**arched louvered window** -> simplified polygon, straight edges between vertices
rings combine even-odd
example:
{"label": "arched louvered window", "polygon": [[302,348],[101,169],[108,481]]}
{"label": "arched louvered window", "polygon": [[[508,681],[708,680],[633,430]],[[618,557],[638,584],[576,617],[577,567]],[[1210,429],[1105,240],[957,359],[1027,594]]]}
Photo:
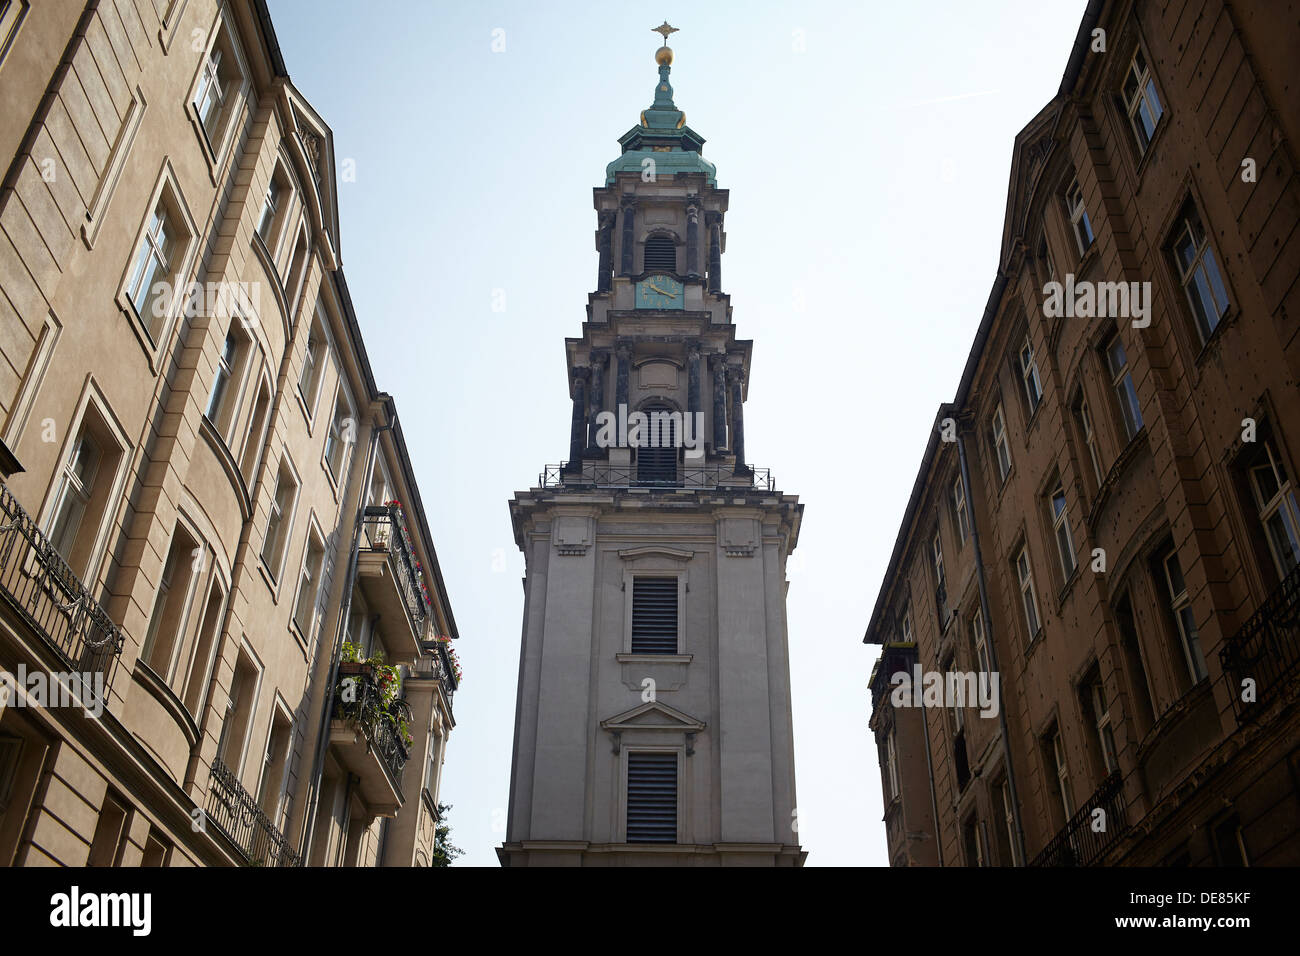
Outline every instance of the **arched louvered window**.
{"label": "arched louvered window", "polygon": [[676,246],[674,241],[671,237],[657,236],[646,240],[644,254],[643,272],[676,272]]}
{"label": "arched louvered window", "polygon": [[637,483],[646,486],[677,486],[679,482],[678,467],[678,454],[682,436],[682,415],[666,406],[656,406],[642,409],[648,421],[641,431],[641,440],[636,450]]}

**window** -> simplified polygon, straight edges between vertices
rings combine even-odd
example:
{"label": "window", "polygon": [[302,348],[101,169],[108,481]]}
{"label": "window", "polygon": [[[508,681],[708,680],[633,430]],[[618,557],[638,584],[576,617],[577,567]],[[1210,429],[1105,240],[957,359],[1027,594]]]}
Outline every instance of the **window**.
{"label": "window", "polygon": [[245,438],[240,467],[245,482],[251,493],[256,479],[264,444],[271,399],[271,387],[264,374],[258,386],[257,395]]}
{"label": "window", "polygon": [[1144,424],[1123,343],[1117,334],[1108,341],[1105,348],[1107,366],[1119,407],[1126,438],[1132,440]]}
{"label": "window", "polygon": [[309,534],[300,577],[298,593],[293,620],[296,627],[304,639],[309,639],[312,632],[323,567],[325,548],[316,529],[312,528]]}
{"label": "window", "polygon": [[344,464],[348,449],[355,439],[355,423],[352,410],[347,396],[341,387],[337,394],[334,413],[326,440],[324,456],[330,474],[337,484],[342,478]]}
{"label": "window", "polygon": [[1187,667],[1193,684],[1207,676],[1206,664],[1200,646],[1195,618],[1176,550],[1171,546],[1161,558],[1170,609],[1175,622]]}
{"label": "window", "polygon": [[910,613],[904,612],[902,616],[901,633],[900,640],[904,643],[912,643],[914,639],[912,632],[912,627],[910,617]]}
{"label": "window", "polygon": [[283,180],[283,175],[277,165],[272,175],[256,228],[257,233],[268,251],[274,256],[275,242],[287,203],[287,189]]}
{"label": "window", "polygon": [[975,663],[982,673],[991,674],[992,670],[988,646],[986,638],[982,613],[978,612],[970,620],[970,632]]}
{"label": "window", "polygon": [[190,607],[199,576],[196,570],[205,564],[205,551],[184,524],[178,523],[174,529],[171,544],[162,571],[141,655],[144,661],[167,683],[171,684],[181,655]]}
{"label": "window", "polygon": [[1065,200],[1067,212],[1079,250],[1079,255],[1083,256],[1093,244],[1094,236],[1084,201],[1081,188],[1076,177],[1072,182],[1065,195]]}
{"label": "window", "polygon": [[983,867],[987,865],[978,817],[972,816],[963,823],[963,839],[968,867]]}
{"label": "window", "polygon": [[292,517],[298,485],[286,458],[281,463],[272,500],[261,556],[264,563],[274,579],[278,581],[286,543],[291,529]]}
{"label": "window", "polygon": [[145,844],[140,865],[142,867],[164,867],[168,865],[171,850],[171,846],[159,832],[151,826]]}
{"label": "window", "polygon": [[192,101],[194,112],[202,129],[205,143],[214,158],[221,154],[228,127],[236,112],[235,108],[244,79],[240,57],[234,46],[228,25],[223,22],[216,27],[212,44],[203,57]]}
{"label": "window", "polygon": [[197,721],[201,720],[216,656],[225,605],[225,594],[220,580],[214,575],[210,585],[198,634],[188,669],[188,677],[184,686],[182,699],[188,711]]}
{"label": "window", "polygon": [[[953,756],[953,767],[958,791],[963,790],[971,778],[968,755],[965,744],[964,729],[964,707],[954,701],[948,708],[949,713]],[[942,666],[942,670],[947,673],[953,672],[955,665],[955,657],[949,656]]]}
{"label": "window", "polygon": [[1250,865],[1239,818],[1235,814],[1215,823],[1212,831],[1215,865],[1222,867],[1246,867]]}
{"label": "window", "polygon": [[258,689],[259,669],[245,652],[241,650],[233,674],[216,757],[238,777],[241,773],[248,733],[250,729],[252,713]]}
{"label": "window", "polygon": [[279,826],[282,797],[285,789],[285,778],[292,740],[292,721],[279,707],[275,707],[272,714],[271,726],[263,756],[257,802],[262,810],[275,826]]}
{"label": "window", "polygon": [[125,460],[123,450],[125,442],[109,425],[110,415],[92,400],[85,405],[79,426],[58,474],[44,531],[55,549],[75,575],[83,579],[94,573],[102,545],[100,533],[114,508],[121,470]]}
{"label": "window", "polygon": [[1122,98],[1130,124],[1141,152],[1145,152],[1153,136],[1163,111],[1153,78],[1141,48],[1136,51],[1126,74],[1122,90]]}
{"label": "window", "polygon": [[1015,561],[1015,565],[1021,596],[1027,631],[1031,641],[1036,637],[1040,629],[1040,622],[1027,546],[1022,546]]}
{"label": "window", "polygon": [[992,442],[1000,481],[1005,482],[1011,467],[1011,460],[1007,438],[1004,412],[1002,405],[999,401],[993,412],[992,425]]}
{"label": "window", "polygon": [[1076,417],[1090,461],[1097,489],[1104,483],[1104,474],[1101,464],[1098,442],[1091,411],[1087,400],[1080,395],[1078,403],[1075,407]]}
{"label": "window", "polygon": [[1208,341],[1229,307],[1229,298],[1212,248],[1195,206],[1190,201],[1185,207],[1176,226],[1171,247],[1180,280],[1193,313],[1202,342]]}
{"label": "window", "polygon": [[127,291],[129,299],[152,339],[156,342],[162,330],[163,322],[173,303],[172,286],[178,263],[179,228],[161,198],[153,212],[138,248]]}
{"label": "window", "polygon": [[290,310],[290,321],[293,321],[297,313],[297,305],[300,294],[305,284],[309,247],[308,234],[305,224],[300,224],[292,258],[291,257],[287,283],[284,286],[286,299]]}
{"label": "window", "polygon": [[1040,378],[1032,346],[1027,336],[1020,348],[1018,355],[1019,370],[1028,403],[1029,418],[1033,416],[1041,402],[1043,394]]}
{"label": "window", "polygon": [[1014,813],[1014,806],[1007,777],[1003,777],[996,791],[1004,822],[1005,831],[1004,842],[1002,846],[1003,859],[1008,860],[1013,867],[1018,864],[1019,860]]}
{"label": "window", "polygon": [[313,417],[321,383],[323,379],[323,368],[328,351],[328,345],[319,306],[309,333],[304,358],[304,363],[300,375],[298,387],[309,418]]}
{"label": "window", "polygon": [[941,629],[947,628],[948,620],[948,612],[944,564],[940,534],[937,528],[933,534],[931,544],[933,567],[935,578],[935,593],[936,611]]}
{"label": "window", "polygon": [[676,654],[678,650],[678,578],[663,576],[634,576],[633,582],[631,638],[630,651],[635,654]]}
{"label": "window", "polygon": [[63,470],[58,500],[48,535],[55,548],[66,562],[71,563],[74,545],[78,537],[98,474],[103,453],[95,437],[83,430],[73,445],[72,453]]}
{"label": "window", "polygon": [[889,788],[887,794],[888,802],[900,796],[899,774],[897,760],[896,738],[894,729],[890,728],[886,738],[887,771]]}
{"label": "window", "polygon": [[626,838],[628,843],[656,842],[661,843],[677,843],[677,812],[678,758],[676,752],[628,752]]}
{"label": "window", "polygon": [[647,239],[644,252],[644,265],[643,272],[661,271],[668,272],[676,272],[676,247],[673,238],[660,236]]}
{"label": "window", "polygon": [[643,410],[648,420],[641,433],[642,439],[635,452],[637,484],[655,486],[670,486],[678,484],[678,447],[681,437],[681,414],[666,406],[648,406]]}
{"label": "window", "polygon": [[239,396],[246,355],[249,349],[249,340],[242,330],[240,318],[236,317],[232,322],[219,357],[205,415],[224,440],[228,435],[239,405]]}
{"label": "window", "polygon": [[1074,815],[1069,774],[1063,742],[1058,729],[1054,726],[1048,735],[1046,744],[1051,768],[1054,773],[1055,784],[1064,814],[1064,820],[1067,821]]}
{"label": "window", "polygon": [[107,791],[101,806],[86,865],[90,867],[111,867],[120,865],[122,853],[127,842],[127,815],[126,802],[111,791]]}
{"label": "window", "polygon": [[1098,750],[1103,771],[1106,776],[1119,769],[1109,707],[1104,685],[1099,673],[1095,672],[1086,683],[1086,702],[1091,714],[1097,736]]}
{"label": "window", "polygon": [[1126,592],[1115,605],[1115,619],[1120,635],[1130,690],[1130,701],[1134,702],[1137,735],[1139,739],[1153,726],[1155,720],[1154,711],[1155,696],[1152,691],[1143,657],[1130,595]]}
{"label": "window", "polygon": [[1052,522],[1057,549],[1064,582],[1068,581],[1076,569],[1075,552],[1069,525],[1069,516],[1063,484],[1059,478],[1049,497],[1049,516]]}
{"label": "window", "polygon": [[970,535],[970,526],[964,484],[960,476],[954,482],[952,492],[954,523],[958,538],[959,547],[963,545]]}
{"label": "window", "polygon": [[1300,510],[1293,485],[1272,443],[1264,440],[1247,467],[1251,492],[1260,524],[1264,528],[1268,546],[1280,579],[1285,579],[1300,563]]}

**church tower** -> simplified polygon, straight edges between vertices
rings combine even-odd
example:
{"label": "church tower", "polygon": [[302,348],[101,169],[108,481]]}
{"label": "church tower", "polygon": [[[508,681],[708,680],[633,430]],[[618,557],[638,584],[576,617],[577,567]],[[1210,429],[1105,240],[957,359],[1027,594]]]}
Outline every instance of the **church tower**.
{"label": "church tower", "polygon": [[653,103],[620,140],[621,151],[594,192],[598,273],[580,336],[566,339],[567,376],[573,407],[568,462],[545,468],[536,487],[516,494],[510,504],[515,539],[526,559],[525,602],[506,841],[497,851],[503,865],[801,865],[806,855],[798,841],[786,610],[786,559],[797,543],[803,506],[746,459],[743,409],[749,378],[752,342],[738,338],[721,278],[728,196],[674,98],[669,78],[673,55],[665,22]]}

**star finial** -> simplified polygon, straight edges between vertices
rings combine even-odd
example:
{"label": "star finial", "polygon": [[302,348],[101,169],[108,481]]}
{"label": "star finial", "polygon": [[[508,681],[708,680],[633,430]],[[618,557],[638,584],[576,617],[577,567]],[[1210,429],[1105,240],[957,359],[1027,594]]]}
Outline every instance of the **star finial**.
{"label": "star finial", "polygon": [[672,27],[666,20],[659,27],[652,28],[652,32],[659,32],[663,37],[663,44],[666,48],[668,38],[671,33],[678,32],[678,28]]}

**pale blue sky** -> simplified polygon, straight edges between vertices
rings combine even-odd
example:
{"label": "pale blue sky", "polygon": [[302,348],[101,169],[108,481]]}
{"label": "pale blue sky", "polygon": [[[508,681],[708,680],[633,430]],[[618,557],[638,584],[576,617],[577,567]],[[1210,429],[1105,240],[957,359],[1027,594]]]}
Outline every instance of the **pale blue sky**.
{"label": "pale blue sky", "polygon": [[[522,608],[523,560],[513,542],[506,501],[567,455],[569,415],[562,339],[579,334],[587,295],[595,286],[593,188],[654,91],[656,26],[666,17],[675,27],[674,94],[730,196],[723,275],[739,337],[755,341],[746,420],[748,457],[807,505],[801,539],[790,568],[789,617],[800,835],[811,865],[886,865],[879,772],[869,731],[867,681],[876,651],[860,643],[938,403],[951,399],[995,275],[1014,135],[1055,95],[1084,7],[1083,0],[913,3],[462,3],[268,0],[291,79],[333,128],[337,161],[356,160],[356,182],[340,184],[342,260],[379,385],[395,396],[457,620],[464,671],[442,789],[464,865],[497,865],[493,847],[504,839]],[[494,289],[505,291],[505,312],[492,311]],[[505,51],[492,51],[495,29],[504,30]]]}

